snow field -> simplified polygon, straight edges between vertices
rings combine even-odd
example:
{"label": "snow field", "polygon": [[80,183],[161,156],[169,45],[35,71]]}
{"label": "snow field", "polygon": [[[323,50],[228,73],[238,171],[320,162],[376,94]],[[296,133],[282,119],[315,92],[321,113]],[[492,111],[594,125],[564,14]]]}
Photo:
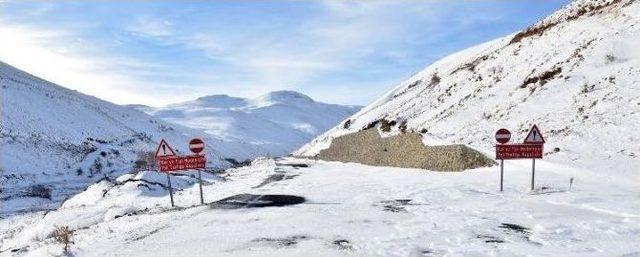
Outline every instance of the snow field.
{"label": "snow field", "polygon": [[[537,190],[529,193],[530,161],[508,161],[505,170],[505,192],[498,192],[499,167],[484,168],[458,173],[440,173],[421,170],[379,167],[289,158],[275,161],[262,159],[247,167],[231,170],[224,175],[226,182],[212,177],[206,180],[215,182],[204,187],[207,202],[241,193],[264,194],[288,194],[306,197],[307,203],[282,207],[213,209],[208,206],[170,209],[167,190],[150,194],[146,188],[126,184],[112,189],[102,199],[96,187],[67,201],[60,210],[51,212],[39,219],[24,218],[27,225],[3,240],[0,256],[42,256],[55,255],[62,249],[44,236],[56,225],[68,225],[78,229],[72,251],[77,256],[298,256],[524,256],[621,256],[640,252],[637,242],[640,237],[639,192],[634,183],[623,179],[607,179],[598,172],[571,168],[550,162],[537,160]],[[196,205],[199,200],[197,184],[189,185],[185,179],[178,183],[185,189],[174,195],[178,206]],[[287,174],[290,178],[255,187],[273,174]],[[2,224],[20,228],[19,222],[3,219]],[[293,163],[306,163],[309,168],[286,166]],[[567,191],[571,176],[575,181],[571,191]],[[111,216],[127,212],[133,214],[116,218]],[[86,200],[98,198],[93,206]],[[145,175],[161,180],[165,176]],[[14,254],[8,249],[24,249]]]}

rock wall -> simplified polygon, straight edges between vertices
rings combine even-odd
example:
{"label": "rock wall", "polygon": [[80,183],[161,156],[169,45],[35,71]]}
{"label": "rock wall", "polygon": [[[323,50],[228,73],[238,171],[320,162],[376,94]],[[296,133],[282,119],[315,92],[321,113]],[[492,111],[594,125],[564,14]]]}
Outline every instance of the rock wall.
{"label": "rock wall", "polygon": [[494,161],[488,158],[481,153],[464,145],[425,146],[422,142],[420,133],[404,133],[394,136],[382,138],[375,127],[336,138],[332,142],[330,147],[320,152],[315,158],[330,161],[353,162],[377,166],[386,166],[410,168],[417,168],[438,171],[456,171],[494,165]]}

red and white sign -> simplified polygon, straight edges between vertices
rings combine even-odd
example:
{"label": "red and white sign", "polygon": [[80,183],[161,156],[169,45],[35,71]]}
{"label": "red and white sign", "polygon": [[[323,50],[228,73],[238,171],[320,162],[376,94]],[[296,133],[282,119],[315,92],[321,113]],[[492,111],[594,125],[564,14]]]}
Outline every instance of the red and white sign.
{"label": "red and white sign", "polygon": [[[204,156],[200,155],[184,156],[176,156],[175,152],[168,144],[164,139],[162,139],[156,151],[156,158],[159,168],[160,172],[168,172],[181,170],[198,169],[205,168],[206,164],[206,160]],[[204,147],[204,143],[199,139],[193,139],[190,143],[190,149],[194,152],[198,152],[202,151]]]}
{"label": "red and white sign", "polygon": [[543,155],[543,144],[509,144],[505,145],[496,145],[496,159],[500,160],[501,159],[542,159]]}
{"label": "red and white sign", "polygon": [[545,141],[542,134],[536,125],[533,125],[533,126],[530,130],[523,143],[526,144],[543,144],[546,142]]}
{"label": "red and white sign", "polygon": [[196,154],[197,154],[203,151],[204,147],[204,143],[201,139],[197,138],[193,138],[189,143],[189,147],[191,151],[192,152]]}
{"label": "red and white sign", "polygon": [[158,159],[158,165],[160,169],[160,172],[168,172],[181,170],[198,169],[205,168],[206,164],[206,160],[204,156],[200,155],[196,155],[194,156],[185,156],[162,158]]}
{"label": "red and white sign", "polygon": [[174,156],[176,155],[174,151],[173,150],[164,139],[162,139],[156,151],[155,156],[156,158],[160,158]]}
{"label": "red and white sign", "polygon": [[510,137],[509,131],[505,129],[501,129],[496,132],[496,139],[500,144],[496,144],[496,159],[500,160],[500,191],[503,192],[504,159],[532,159],[532,167],[531,190],[534,190],[535,172],[535,159],[543,159],[543,148],[545,141],[537,126],[534,125],[526,136],[523,144],[504,144],[509,141]]}
{"label": "red and white sign", "polygon": [[509,142],[510,138],[511,138],[511,134],[509,130],[502,128],[496,132],[495,137],[496,141],[500,143],[500,144],[504,144],[508,142]]}

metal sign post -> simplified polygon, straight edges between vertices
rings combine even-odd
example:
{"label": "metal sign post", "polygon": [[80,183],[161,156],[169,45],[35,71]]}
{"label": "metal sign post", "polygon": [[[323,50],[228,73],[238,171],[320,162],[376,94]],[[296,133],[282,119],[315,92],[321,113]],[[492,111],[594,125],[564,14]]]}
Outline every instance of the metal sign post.
{"label": "metal sign post", "polygon": [[572,187],[572,186],[574,179],[572,176],[569,181],[570,182],[569,185],[568,191],[571,191]]}
{"label": "metal sign post", "polygon": [[168,186],[170,195],[171,205],[173,207],[175,207],[174,202],[172,188],[171,182],[170,175],[171,174],[167,173]]}
{"label": "metal sign post", "polygon": [[201,205],[204,205],[203,193],[202,184],[202,178],[201,171],[202,170],[198,169],[198,177],[199,183],[200,197],[200,201]]}
{"label": "metal sign post", "polygon": [[[525,144],[529,144],[538,145],[540,148],[539,154],[540,154],[539,158],[542,158],[542,148],[545,142],[544,138],[538,127],[534,124],[530,130],[523,143]],[[537,157],[532,158],[532,168],[531,187],[532,192],[535,188],[535,159]]]}
{"label": "metal sign post", "polygon": [[503,182],[504,166],[504,161],[502,158],[500,161],[500,192],[504,191],[503,190]]}
{"label": "metal sign post", "polygon": [[532,192],[534,190],[535,176],[535,159],[532,159],[532,171],[531,184],[531,188]]}
{"label": "metal sign post", "polygon": [[[511,133],[509,130],[502,128],[497,131],[495,135],[496,141],[501,144],[505,144],[508,143],[511,137]],[[504,159],[499,157],[500,161],[500,192],[504,191],[503,190],[503,186],[504,168]],[[498,157],[500,156],[495,156]]]}

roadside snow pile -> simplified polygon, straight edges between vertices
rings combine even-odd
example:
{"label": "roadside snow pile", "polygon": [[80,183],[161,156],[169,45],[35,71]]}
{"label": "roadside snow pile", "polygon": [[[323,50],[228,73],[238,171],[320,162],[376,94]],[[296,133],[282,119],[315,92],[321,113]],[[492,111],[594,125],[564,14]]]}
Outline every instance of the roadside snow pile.
{"label": "roadside snow pile", "polygon": [[0,61],[0,181],[2,188],[0,195],[0,217],[17,212],[56,208],[61,201],[74,194],[83,190],[89,185],[104,177],[114,178],[131,171],[140,152],[153,152],[161,138],[166,139],[180,153],[188,153],[187,142],[194,137],[200,137],[209,145],[217,147],[206,150],[210,167],[223,168],[232,166],[231,161],[241,162],[267,153],[253,145],[235,141],[226,141],[201,131],[168,123],[131,108],[117,105],[61,87],[14,68]]}
{"label": "roadside snow pile", "polygon": [[163,120],[193,128],[202,130],[209,134],[235,141],[248,143],[264,150],[270,156],[280,156],[288,154],[321,133],[327,130],[346,117],[356,112],[361,107],[357,106],[346,106],[317,102],[305,95],[294,91],[275,91],[259,97],[251,99],[241,98],[224,95],[216,95],[201,97],[193,101],[175,104],[160,108],[137,105],[131,106]]}
{"label": "roadside snow pile", "polygon": [[[166,175],[153,171],[144,171],[137,174],[126,174],[113,181],[104,180],[92,185],[83,192],[74,196],[65,202],[58,210],[50,212],[41,219],[31,232],[23,234],[23,240],[38,240],[50,237],[56,227],[67,226],[75,230],[123,217],[148,212],[158,212],[168,209],[164,206],[168,197],[168,189]],[[189,176],[173,176],[172,186],[175,193],[191,187],[198,182],[196,178]],[[209,184],[221,179],[204,173],[204,178]]]}
{"label": "roadside snow pile", "polygon": [[[513,133],[512,142],[520,142],[531,125],[538,124],[546,138],[545,158],[583,167],[596,167],[602,170],[640,180],[640,129],[640,53],[636,44],[640,41],[640,2],[631,0],[592,1],[575,1],[544,20],[519,33],[491,41],[444,58],[432,64],[357,113],[295,152],[294,155],[311,157],[330,147],[333,140],[341,136],[358,132],[376,123],[382,137],[392,136],[405,131],[423,134],[425,144],[465,144],[492,155],[495,130],[508,127]],[[395,125],[382,128],[383,120]]]}
{"label": "roadside snow pile", "polygon": [[[27,215],[20,219],[0,220],[0,256],[60,256],[62,246],[46,236],[54,226],[70,226],[75,230],[69,254],[79,256],[503,256],[634,256],[640,253],[640,220],[637,182],[589,170],[572,168],[544,161],[537,162],[537,190],[529,191],[530,161],[506,161],[504,194],[498,191],[499,173],[497,167],[476,169],[461,173],[426,172],[422,170],[381,167],[287,158],[282,160],[262,160],[224,174],[226,181],[206,179],[215,183],[204,185],[205,199],[209,206],[169,209],[168,195],[149,194],[148,190],[133,183],[111,188],[104,181],[65,203],[61,209],[36,217]],[[180,190],[175,197],[178,206],[192,206],[199,202],[197,185]],[[151,173],[144,173],[137,177],[162,183],[164,176]],[[570,191],[568,182],[572,177],[575,181]],[[89,202],[98,199],[94,205]]]}

